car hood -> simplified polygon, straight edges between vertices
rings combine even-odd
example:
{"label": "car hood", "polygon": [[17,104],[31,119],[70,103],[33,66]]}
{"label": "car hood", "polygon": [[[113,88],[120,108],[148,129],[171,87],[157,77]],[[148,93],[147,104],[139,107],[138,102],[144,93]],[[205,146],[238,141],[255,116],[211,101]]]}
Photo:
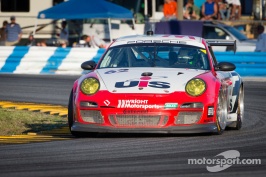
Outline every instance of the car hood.
{"label": "car hood", "polygon": [[95,71],[99,77],[100,81],[103,85],[101,87],[102,90],[108,90],[109,92],[122,93],[171,93],[177,91],[185,91],[185,86],[188,81],[193,78],[208,71],[204,70],[187,69],[169,68],[135,68],[123,69],[119,68],[117,69],[110,68],[106,69],[99,69]]}

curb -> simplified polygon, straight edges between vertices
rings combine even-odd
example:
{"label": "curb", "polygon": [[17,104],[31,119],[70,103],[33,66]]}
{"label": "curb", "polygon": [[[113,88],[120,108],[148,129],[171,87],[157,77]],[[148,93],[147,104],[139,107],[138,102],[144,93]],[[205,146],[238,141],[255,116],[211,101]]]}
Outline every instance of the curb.
{"label": "curb", "polygon": [[67,110],[66,108],[62,106],[58,106],[46,104],[27,103],[21,102],[14,102],[4,101],[0,101],[0,107],[5,108],[13,108],[19,110],[25,110],[39,112],[45,113],[53,115],[58,115],[63,117],[67,117]]}
{"label": "curb", "polygon": [[[58,140],[63,140],[72,139],[73,137],[70,132],[68,127],[64,127],[60,128],[46,131],[39,132],[41,133],[30,132],[25,135],[16,135],[4,136],[0,136],[0,145],[3,144],[21,144],[37,142],[44,142]],[[20,102],[0,101],[0,107],[3,108],[13,108],[19,110],[26,110],[34,112],[40,112],[52,115],[58,115],[62,117],[67,117],[67,108],[63,107],[64,106],[59,106],[47,104],[40,104],[32,103]]]}

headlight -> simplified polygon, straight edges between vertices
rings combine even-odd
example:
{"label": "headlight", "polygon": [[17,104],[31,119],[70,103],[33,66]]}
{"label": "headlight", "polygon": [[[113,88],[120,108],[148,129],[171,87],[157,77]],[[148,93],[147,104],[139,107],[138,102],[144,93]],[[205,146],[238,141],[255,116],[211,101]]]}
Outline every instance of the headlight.
{"label": "headlight", "polygon": [[206,85],[204,81],[200,79],[193,79],[189,81],[186,85],[185,89],[188,94],[192,96],[198,96],[202,94],[203,94],[206,89]]}
{"label": "headlight", "polygon": [[100,86],[99,81],[97,79],[93,78],[87,78],[83,80],[80,86],[81,91],[85,94],[90,95],[95,93],[99,90]]}

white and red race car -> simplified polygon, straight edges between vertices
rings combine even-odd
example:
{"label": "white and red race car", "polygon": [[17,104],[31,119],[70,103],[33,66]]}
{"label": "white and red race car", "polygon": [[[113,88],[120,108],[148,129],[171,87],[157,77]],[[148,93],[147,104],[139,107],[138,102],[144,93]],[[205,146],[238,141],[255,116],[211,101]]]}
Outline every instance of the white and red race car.
{"label": "white and red race car", "polygon": [[228,62],[222,62],[218,63],[210,46],[231,46],[235,48],[235,41],[207,41],[203,38],[191,36],[169,35],[154,35],[150,31],[146,35],[142,35],[121,37],[111,44],[97,64],[93,61],[86,61],[80,66],[86,70],[91,70],[91,72],[85,74],[75,81],[69,100],[68,113],[68,118],[70,130],[74,136],[91,135],[101,132],[121,132],[152,133],[196,133],[209,132],[220,134],[224,131],[227,126],[237,130],[241,128],[244,114],[244,91],[243,82],[239,74],[234,71],[235,65]]}

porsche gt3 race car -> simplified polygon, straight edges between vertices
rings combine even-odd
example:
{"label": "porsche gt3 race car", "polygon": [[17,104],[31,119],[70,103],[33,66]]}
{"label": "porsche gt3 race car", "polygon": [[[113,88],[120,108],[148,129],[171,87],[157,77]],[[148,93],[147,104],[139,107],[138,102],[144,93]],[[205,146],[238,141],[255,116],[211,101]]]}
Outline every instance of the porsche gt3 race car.
{"label": "porsche gt3 race car", "polygon": [[234,71],[235,65],[228,62],[222,62],[218,63],[210,46],[233,46],[235,49],[235,41],[208,41],[200,37],[173,35],[154,35],[151,31],[145,35],[131,36],[121,37],[111,44],[97,64],[93,61],[86,61],[80,66],[85,70],[92,70],[81,76],[74,84],[69,98],[68,115],[68,120],[71,133],[75,136],[82,136],[86,131],[86,135],[93,135],[100,132],[173,133],[203,133],[209,132],[217,134],[222,134],[226,127],[239,130],[241,128],[244,114],[244,91],[243,82],[239,74]]}

